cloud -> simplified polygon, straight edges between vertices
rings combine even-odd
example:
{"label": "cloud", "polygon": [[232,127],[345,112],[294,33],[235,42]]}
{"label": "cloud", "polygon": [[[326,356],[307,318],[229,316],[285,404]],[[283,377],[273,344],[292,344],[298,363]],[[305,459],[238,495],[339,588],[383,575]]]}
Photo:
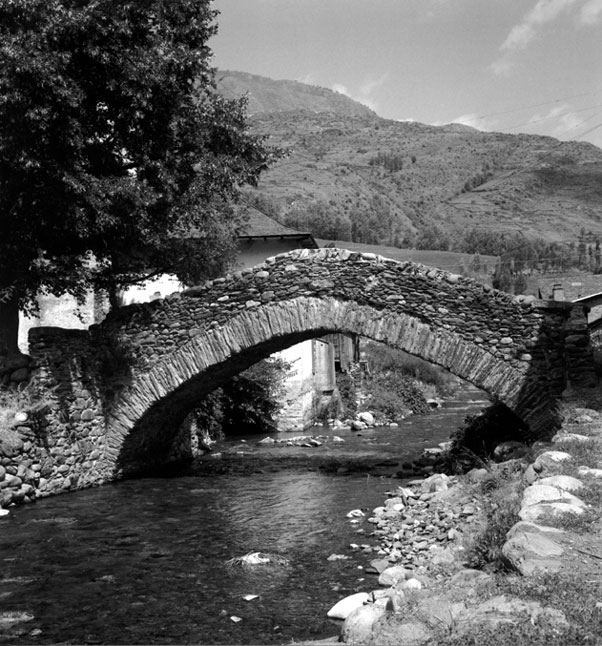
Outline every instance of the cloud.
{"label": "cloud", "polygon": [[537,38],[540,31],[548,24],[560,18],[562,14],[569,13],[575,8],[579,8],[578,14],[576,18],[576,24],[580,26],[590,26],[596,24],[602,17],[602,0],[538,0],[531,10],[526,13],[522,20],[518,24],[514,25],[499,48],[501,56],[489,66],[496,75],[508,75],[513,68],[514,58],[519,51],[527,49]]}
{"label": "cloud", "polygon": [[[456,117],[450,122],[469,126],[482,131],[492,131],[497,129],[497,121],[490,118],[486,118],[478,115],[475,113],[469,113]],[[434,125],[447,125],[447,123],[433,124]]]}
{"label": "cloud", "polygon": [[580,127],[587,123],[588,117],[585,118],[573,110],[569,104],[562,104],[552,108],[544,113],[535,113],[525,125],[524,130],[527,131],[531,130],[540,134],[545,134],[560,139],[574,139],[579,133]]}
{"label": "cloud", "polygon": [[602,0],[588,0],[581,9],[579,18],[581,23],[584,25],[595,25],[602,17]]}
{"label": "cloud", "polygon": [[334,91],[349,97],[351,98],[351,96],[348,89],[345,85],[337,83],[336,83],[330,88]]}
{"label": "cloud", "polygon": [[354,100],[359,102],[377,112],[378,110],[378,101],[375,93],[385,84],[389,77],[389,72],[386,72],[378,77],[366,80],[358,89],[358,91],[350,91],[347,86],[340,83],[336,83],[331,86],[332,90],[345,95]]}
{"label": "cloud", "polygon": [[525,16],[522,22],[513,27],[499,49],[503,52],[514,51],[518,49],[525,49],[536,36],[538,28],[542,25],[554,21],[562,13],[569,10],[579,0],[538,0],[535,6]]}

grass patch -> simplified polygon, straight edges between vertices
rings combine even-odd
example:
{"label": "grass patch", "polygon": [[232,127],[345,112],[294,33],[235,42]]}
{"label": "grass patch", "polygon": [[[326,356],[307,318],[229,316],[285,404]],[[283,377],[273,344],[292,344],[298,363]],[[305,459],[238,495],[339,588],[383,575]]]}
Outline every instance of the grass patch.
{"label": "grass patch", "polygon": [[550,515],[545,515],[536,521],[538,524],[580,534],[591,532],[595,523],[600,517],[599,511],[588,509],[581,514],[571,513],[564,513],[556,516]]}
{"label": "grass patch", "polygon": [[509,473],[511,474],[494,475],[485,482],[482,491],[485,508],[485,521],[480,531],[473,535],[466,546],[468,566],[473,568],[496,572],[509,571],[509,566],[502,552],[507,533],[520,519],[518,515],[521,506],[523,486],[520,473]]}
{"label": "grass patch", "polygon": [[[575,475],[578,466],[586,466],[592,468],[599,468],[602,463],[602,443],[593,438],[587,441],[571,440],[564,441],[558,444],[557,449],[571,454],[571,460],[563,463],[563,472],[568,475]],[[575,474],[570,472],[575,470]]]}
{"label": "grass patch", "polygon": [[501,594],[526,601],[537,601],[544,607],[562,611],[570,625],[565,628],[539,623],[534,625],[527,619],[509,624],[502,623],[495,628],[473,625],[463,634],[440,635],[435,642],[438,646],[507,646],[511,644],[518,646],[569,646],[602,644],[602,609],[596,607],[596,603],[600,600],[600,582],[594,578],[584,577],[578,573],[562,574],[543,573],[528,577],[500,575],[495,577],[493,584],[481,592],[481,600]]}

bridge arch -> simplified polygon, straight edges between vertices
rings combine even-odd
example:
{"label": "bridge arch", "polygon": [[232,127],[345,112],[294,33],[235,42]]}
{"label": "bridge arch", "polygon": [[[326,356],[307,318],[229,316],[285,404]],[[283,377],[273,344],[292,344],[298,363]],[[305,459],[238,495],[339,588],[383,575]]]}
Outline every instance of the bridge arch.
{"label": "bridge arch", "polygon": [[[435,329],[407,314],[387,313],[349,301],[340,301],[333,298],[300,297],[292,300],[264,306],[254,311],[241,313],[223,326],[197,335],[141,376],[128,391],[127,399],[111,411],[110,444],[120,451],[112,457],[128,468],[140,460],[147,464],[151,454],[162,455],[168,449],[173,433],[196,403],[215,388],[259,360],[301,341],[333,332],[354,333],[410,353],[438,365],[491,394],[515,411],[525,399],[524,371],[453,332]],[[542,424],[541,411],[524,410],[521,415],[527,423],[537,412],[540,418],[534,422]],[[546,415],[545,424],[552,420]]]}
{"label": "bridge arch", "polygon": [[[153,464],[168,448],[180,422],[201,397],[258,360],[302,340],[334,332],[355,333],[416,355],[447,369],[505,403],[525,421],[534,435],[550,434],[555,424],[555,401],[564,388],[570,365],[565,352],[568,322],[575,319],[572,309],[556,305],[550,309],[532,299],[516,298],[466,278],[409,262],[402,263],[381,257],[335,249],[297,250],[268,260],[264,265],[242,271],[153,303],[122,308],[82,338],[76,354],[61,351],[41,333],[31,343],[46,380],[52,374],[57,382],[71,379],[74,393],[86,391],[97,405],[87,404],[85,419],[77,396],[66,398],[68,409],[62,416],[71,418],[76,434],[91,424],[101,450],[105,477],[115,477]],[[127,376],[116,396],[106,394],[116,390],[113,377],[101,374],[101,350],[115,344],[127,350]],[[576,348],[588,352],[576,331],[581,321],[568,330]]]}

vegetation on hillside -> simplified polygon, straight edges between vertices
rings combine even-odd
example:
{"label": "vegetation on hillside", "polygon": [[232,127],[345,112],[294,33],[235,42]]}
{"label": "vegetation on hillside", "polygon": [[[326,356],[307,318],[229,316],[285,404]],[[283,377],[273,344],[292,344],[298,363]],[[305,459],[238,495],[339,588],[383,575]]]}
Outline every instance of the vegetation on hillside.
{"label": "vegetation on hillside", "polygon": [[[255,107],[252,128],[288,150],[290,154],[264,175],[257,189],[245,191],[245,199],[267,214],[291,226],[312,232],[315,237],[407,248],[432,249],[505,256],[501,263],[519,262],[534,270],[561,271],[568,266],[586,266],[577,246],[583,242],[593,249],[602,235],[602,151],[589,143],[560,142],[550,137],[488,133],[455,124],[440,127],[382,119],[350,99],[327,89],[226,71],[221,88],[230,97],[246,94]],[[500,275],[509,273],[501,266]]]}
{"label": "vegetation on hillside", "polygon": [[[372,117],[354,117],[304,111],[256,115],[251,121],[254,131],[270,135],[273,141],[289,150],[289,156],[266,173],[256,190],[246,191],[246,199],[275,218],[323,237],[385,245],[466,251],[466,232],[473,231],[471,243],[484,242],[478,253],[500,253],[498,243],[507,235],[506,247],[518,235],[539,244],[578,242],[578,233],[584,228],[592,245],[602,233],[602,151],[587,143],[562,142],[534,135],[510,135],[389,121]],[[544,252],[539,257],[554,255]]]}

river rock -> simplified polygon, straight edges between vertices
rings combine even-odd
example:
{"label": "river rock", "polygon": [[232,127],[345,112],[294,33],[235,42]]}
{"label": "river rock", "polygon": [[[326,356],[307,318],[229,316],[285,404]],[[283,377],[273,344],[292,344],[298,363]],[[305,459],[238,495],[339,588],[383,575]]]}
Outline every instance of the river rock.
{"label": "river rock", "polygon": [[561,557],[564,551],[563,547],[556,539],[565,534],[561,529],[545,527],[531,522],[522,521],[515,524],[507,534],[507,539],[502,549],[503,556],[524,576],[528,576],[540,571],[558,572],[561,567]]}
{"label": "river rock", "polygon": [[519,516],[522,520],[531,522],[542,521],[547,517],[554,518],[567,514],[581,515],[586,510],[586,504],[579,500],[580,505],[570,502],[549,502],[536,504],[521,508],[519,512]]}
{"label": "river rock", "polygon": [[382,599],[385,603],[376,603],[364,605],[357,608],[349,614],[344,623],[342,628],[341,635],[342,641],[348,644],[366,644],[372,639],[374,624],[380,619],[386,615],[386,599]]}
{"label": "river rock", "polygon": [[367,603],[369,599],[369,594],[365,592],[359,592],[344,598],[339,601],[328,611],[327,616],[331,618],[340,619],[346,619],[353,611]]}
{"label": "river rock", "polygon": [[523,491],[522,507],[525,507],[544,502],[560,501],[569,502],[573,502],[578,499],[568,492],[553,486],[538,483],[529,486]]}
{"label": "river rock", "polygon": [[375,559],[370,562],[370,566],[376,570],[376,572],[380,574],[390,566],[389,560],[385,559]]}
{"label": "river rock", "polygon": [[357,417],[359,421],[363,422],[369,426],[373,426],[375,421],[372,413],[366,411],[364,412],[360,412]]}
{"label": "river rock", "polygon": [[432,493],[447,490],[448,486],[449,477],[444,474],[433,474],[427,478],[422,482],[421,489],[423,493]]}
{"label": "river rock", "polygon": [[533,468],[536,473],[557,472],[563,462],[571,460],[571,456],[568,452],[549,450],[551,451],[546,451],[539,455],[533,464]]}
{"label": "river rock", "polygon": [[586,443],[592,440],[592,438],[586,435],[568,432],[559,432],[552,438],[552,442],[559,444],[571,442],[582,443]]}
{"label": "river rock", "polygon": [[405,567],[398,565],[394,565],[381,572],[378,581],[379,584],[385,586],[394,586],[403,581],[405,581],[407,574]]}
{"label": "river rock", "polygon": [[582,481],[574,477],[566,475],[555,475],[553,476],[547,476],[539,480],[537,484],[551,486],[568,492],[577,491],[584,486]]}

